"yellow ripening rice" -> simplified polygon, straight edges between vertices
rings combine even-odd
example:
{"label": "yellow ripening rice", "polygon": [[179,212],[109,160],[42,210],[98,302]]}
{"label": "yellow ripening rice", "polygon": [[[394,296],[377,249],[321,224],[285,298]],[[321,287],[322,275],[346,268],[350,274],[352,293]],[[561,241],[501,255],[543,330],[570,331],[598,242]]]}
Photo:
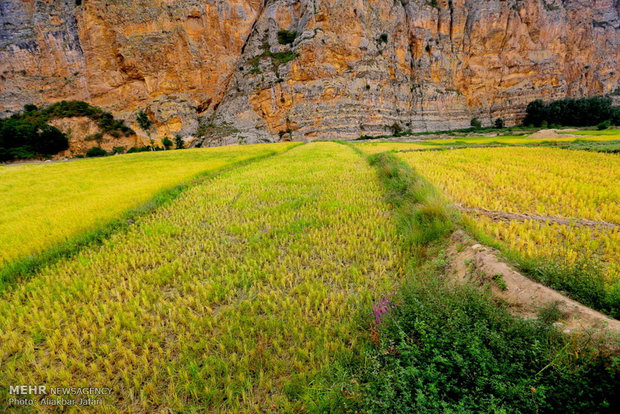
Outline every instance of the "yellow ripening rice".
{"label": "yellow ripening rice", "polygon": [[306,402],[307,385],[324,369],[363,340],[357,333],[354,314],[365,304],[393,290],[404,273],[404,259],[393,246],[401,244],[375,171],[351,148],[333,143],[314,143],[225,173],[186,191],[177,200],[138,220],[127,233],[114,235],[100,247],[83,250],[78,256],[43,270],[39,275],[18,285],[0,299],[0,412],[7,402],[8,384],[48,384],[56,387],[73,386],[109,387],[114,391],[106,400],[116,411],[131,412],[301,412]]}
{"label": "yellow ripening rice", "polygon": [[484,216],[469,215],[486,234],[491,235],[510,249],[528,258],[551,258],[555,260],[561,260],[566,263],[573,264],[585,258],[597,258],[604,267],[603,272],[606,284],[610,286],[617,285],[620,281],[620,228],[611,229],[567,226],[555,223],[542,222],[532,220],[503,222],[505,221],[496,221]]}
{"label": "yellow ripening rice", "polygon": [[46,163],[10,166],[0,169],[0,247],[0,266],[8,262],[43,250],[120,216],[126,210],[137,207],[149,200],[158,192],[190,179],[200,173],[217,170],[228,165],[259,156],[283,151],[293,144],[257,145],[140,153],[94,159],[76,160],[72,162],[50,164]]}
{"label": "yellow ripening rice", "polygon": [[[399,155],[440,188],[454,202],[469,207],[506,212],[620,223],[620,159],[617,155],[546,148],[486,148],[422,153],[405,153]],[[609,285],[616,285],[620,277],[620,237],[618,228],[595,228],[563,225],[546,221],[495,221],[483,215],[468,214],[477,226],[487,234],[493,236],[511,251],[517,252],[523,257],[558,261],[570,264],[585,258],[597,259],[604,267],[604,274]]]}
{"label": "yellow ripening rice", "polygon": [[474,148],[451,151],[404,153],[400,156],[434,183],[455,202],[471,207],[509,212],[585,219],[620,223],[620,157],[613,154],[543,148]]}
{"label": "yellow ripening rice", "polygon": [[405,142],[369,142],[367,143],[355,143],[354,145],[365,153],[368,154],[374,154],[389,151],[396,151],[419,150],[426,150],[438,147],[437,146],[424,144],[420,142],[413,142],[409,143]]}

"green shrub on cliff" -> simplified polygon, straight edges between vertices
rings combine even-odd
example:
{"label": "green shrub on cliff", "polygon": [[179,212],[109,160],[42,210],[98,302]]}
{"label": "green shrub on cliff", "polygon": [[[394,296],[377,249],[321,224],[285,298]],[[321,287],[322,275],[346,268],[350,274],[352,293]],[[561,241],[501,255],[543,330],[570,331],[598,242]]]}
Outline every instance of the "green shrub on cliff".
{"label": "green shrub on cliff", "polygon": [[24,159],[33,158],[39,155],[47,156],[55,154],[68,148],[68,137],[55,127],[47,124],[53,119],[83,116],[92,120],[100,127],[100,132],[89,137],[100,141],[104,133],[117,137],[134,135],[136,133],[124,123],[124,121],[115,119],[113,115],[83,101],[61,101],[40,109],[32,104],[24,105],[22,113],[17,113],[6,119],[0,119],[0,161],[6,161],[14,159]]}
{"label": "green shrub on cliff", "polygon": [[35,157],[38,154],[46,156],[55,154],[68,148],[68,140],[65,134],[56,128],[47,124],[38,122],[34,123],[23,119],[14,118],[0,120],[0,161],[6,161],[14,159],[26,159]]}
{"label": "green shrub on cliff", "polygon": [[278,42],[283,45],[290,44],[294,42],[298,35],[297,31],[279,30],[277,34],[278,38]]}

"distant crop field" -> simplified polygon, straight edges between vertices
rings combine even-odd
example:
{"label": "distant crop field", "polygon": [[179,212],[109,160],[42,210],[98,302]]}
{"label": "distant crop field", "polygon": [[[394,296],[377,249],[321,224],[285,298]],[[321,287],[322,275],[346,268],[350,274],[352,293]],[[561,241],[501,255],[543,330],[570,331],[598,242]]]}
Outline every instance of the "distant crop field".
{"label": "distant crop field", "polygon": [[565,132],[560,130],[556,133],[563,134],[581,135],[602,136],[615,136],[615,139],[620,139],[620,129],[614,128],[603,130],[582,130],[569,132],[567,131]]}
{"label": "distant crop field", "polygon": [[24,281],[0,299],[0,396],[6,397],[9,384],[53,384],[57,386],[111,387],[114,391],[107,402],[118,411],[129,412],[171,411],[175,412],[210,411],[295,412],[312,403],[303,399],[313,387],[313,380],[338,357],[356,348],[364,338],[357,335],[355,314],[395,286],[405,275],[398,248],[400,241],[374,169],[349,147],[333,143],[314,143],[228,172],[185,191],[177,200],[138,220],[127,233],[114,234],[102,247],[85,249],[78,255],[44,270],[33,280]]}
{"label": "distant crop field", "polygon": [[[471,218],[477,227],[500,242],[510,251],[516,252],[523,259],[579,267],[583,272],[565,267],[556,268],[555,276],[550,268],[541,272],[541,279],[547,277],[564,289],[574,289],[577,295],[593,289],[580,287],[598,269],[604,283],[604,290],[618,307],[620,298],[620,185],[620,159],[617,155],[545,148],[513,148],[471,148],[452,151],[403,153],[399,155],[437,186],[454,202],[465,208],[463,213]],[[570,222],[562,224],[552,220],[528,219],[527,215],[564,219]],[[583,219],[595,222],[580,225]],[[515,217],[510,214],[525,215],[527,217]]]}
{"label": "distant crop field", "polygon": [[[431,144],[455,144],[459,143],[476,144],[483,144],[498,143],[515,145],[540,143],[545,142],[573,142],[579,139],[572,137],[567,137],[531,138],[527,136],[498,136],[494,137],[461,137],[450,139],[429,140],[424,142]],[[573,133],[576,135],[584,135],[583,139],[591,141],[610,141],[619,139],[619,136],[615,134],[606,134],[596,135]]]}
{"label": "distant crop field", "polygon": [[434,148],[439,148],[435,145],[429,145],[424,142],[414,142],[410,143],[406,142],[363,142],[361,143],[355,143],[354,145],[365,153],[368,154],[374,154],[383,152],[388,151],[397,151],[420,150],[424,150]]}
{"label": "distant crop field", "polygon": [[271,144],[263,145],[239,146],[150,153],[140,153],[104,158],[77,160],[72,162],[47,164],[47,163],[0,167],[0,193],[3,201],[0,206],[0,267],[13,260],[36,253],[106,222],[120,217],[124,211],[137,207],[151,199],[158,192],[190,179],[201,173],[213,172],[238,162],[283,151],[296,144]]}
{"label": "distant crop field", "polygon": [[582,140],[601,142],[616,141],[620,140],[620,132],[617,130],[603,131],[587,131],[567,132],[567,134],[582,135],[583,138],[568,137],[532,138],[525,136],[485,136],[463,137],[440,139],[431,139],[417,138],[411,137],[412,142],[356,142],[353,144],[367,154],[374,154],[387,151],[415,151],[435,149],[449,149],[453,147],[473,145],[501,144],[508,145],[520,145],[550,143],[573,143]]}

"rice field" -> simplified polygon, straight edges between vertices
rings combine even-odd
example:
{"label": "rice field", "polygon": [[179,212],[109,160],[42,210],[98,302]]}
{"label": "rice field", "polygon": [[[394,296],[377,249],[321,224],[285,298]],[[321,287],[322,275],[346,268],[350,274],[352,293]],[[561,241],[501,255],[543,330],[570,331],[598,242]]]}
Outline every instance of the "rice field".
{"label": "rice field", "polygon": [[574,264],[585,259],[597,261],[603,268],[607,291],[620,291],[620,228],[612,224],[620,224],[620,159],[617,155],[546,148],[513,148],[471,148],[452,151],[403,153],[399,155],[437,186],[455,203],[468,207],[501,212],[564,218],[575,221],[581,219],[610,223],[611,227],[605,225],[584,227],[534,220],[499,220],[475,213],[466,213],[479,229],[494,237],[510,251],[517,252],[522,258]]}
{"label": "rice field", "polygon": [[[353,144],[367,154],[374,154],[387,151],[413,151],[435,149],[449,148],[461,145],[482,145],[491,144],[520,145],[548,143],[572,143],[580,140],[580,138],[569,137],[565,138],[560,137],[546,138],[530,138],[526,136],[476,136],[474,137],[463,137],[440,139],[421,139],[410,142],[357,142]],[[597,131],[577,131],[569,134],[583,135],[583,140],[599,142],[603,142],[620,140],[620,136],[617,132]],[[601,134],[595,134],[598,132],[604,132]]]}
{"label": "rice field", "polygon": [[187,190],[175,201],[136,221],[129,231],[113,235],[102,246],[85,249],[76,256],[42,270],[37,277],[19,284],[0,298],[0,409],[6,402],[8,384],[48,384],[55,387],[70,386],[107,387],[114,390],[105,402],[121,412],[296,412],[313,405],[306,395],[315,380],[338,357],[351,352],[363,338],[355,334],[355,314],[381,295],[392,290],[403,276],[403,259],[395,248],[400,242],[375,172],[353,149],[334,143],[314,143],[226,172]]}
{"label": "rice field", "polygon": [[433,148],[440,148],[440,146],[426,144],[426,141],[421,141],[419,142],[365,142],[355,143],[354,145],[365,153],[370,155],[388,151],[398,151],[421,150],[425,150]]}
{"label": "rice field", "polygon": [[568,132],[561,131],[560,129],[557,133],[562,134],[580,135],[591,136],[610,136],[616,137],[613,139],[620,139],[620,129],[616,128],[611,128],[603,130],[583,130]]}
{"label": "rice field", "polygon": [[3,201],[0,206],[0,267],[11,261],[37,253],[121,216],[123,212],[142,205],[159,192],[202,174],[215,172],[222,168],[254,158],[281,152],[296,144],[279,144],[240,146],[129,154],[105,158],[76,160],[71,162],[30,164],[0,167],[0,192]]}
{"label": "rice field", "polygon": [[[483,137],[459,137],[452,139],[429,140],[423,142],[430,144],[443,144],[447,145],[452,144],[485,144],[498,143],[512,145],[533,144],[547,142],[563,142],[565,143],[577,141],[579,139],[572,137],[560,138],[556,137],[542,138],[531,138],[528,136],[494,136]],[[582,139],[590,141],[610,141],[620,139],[616,134],[605,134],[597,135],[573,133],[569,134],[584,135]]]}

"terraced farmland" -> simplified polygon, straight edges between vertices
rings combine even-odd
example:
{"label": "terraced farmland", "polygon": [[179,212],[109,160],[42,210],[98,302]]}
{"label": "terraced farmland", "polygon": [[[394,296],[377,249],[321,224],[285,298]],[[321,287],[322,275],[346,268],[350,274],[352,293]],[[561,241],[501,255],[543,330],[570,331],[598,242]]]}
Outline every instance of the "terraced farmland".
{"label": "terraced farmland", "polygon": [[128,233],[114,236],[100,248],[87,249],[74,258],[46,269],[34,279],[22,284],[0,301],[0,388],[3,399],[9,384],[52,383],[61,386],[102,386],[116,390],[108,402],[121,411],[189,411],[193,409],[269,411],[297,410],[302,406],[305,387],[340,354],[350,352],[362,338],[355,335],[353,314],[396,285],[403,274],[393,224],[373,169],[350,148],[337,144],[322,143],[296,148],[285,154],[234,170],[186,191],[178,200],[137,222]]}
{"label": "terraced farmland", "polygon": [[4,198],[0,208],[0,267],[13,260],[37,253],[81,234],[86,231],[120,217],[124,211],[140,206],[160,192],[201,174],[212,173],[236,163],[284,151],[296,144],[248,145],[241,152],[238,147],[227,147],[130,154],[100,159],[77,160],[69,163],[43,164],[28,164],[0,168],[0,192]]}
{"label": "terraced farmland", "polygon": [[[620,159],[616,155],[542,148],[478,148],[451,151],[399,154],[402,158],[440,188],[452,201],[460,205],[478,229],[500,241],[508,251],[517,253],[520,258],[538,263],[554,263],[560,265],[552,276],[550,267],[538,276],[542,279],[560,289],[571,291],[581,299],[603,295],[605,299],[598,299],[597,306],[615,314],[620,304],[620,190]],[[568,225],[559,223],[557,219],[568,219]],[[582,273],[574,271],[575,267],[583,269]],[[583,226],[582,219],[591,221]],[[537,267],[533,262],[526,266]],[[593,273],[602,277],[598,280]]]}
{"label": "terraced farmland", "polygon": [[[555,325],[562,311],[542,307],[538,316],[527,320],[513,314],[478,285],[457,283],[448,275],[452,232],[463,226],[429,179],[447,194],[474,208],[566,216],[569,212],[613,226],[541,227],[534,221],[488,222],[488,214],[470,214],[473,230],[487,232],[505,243],[518,234],[526,247],[505,244],[526,258],[532,242],[545,261],[552,263],[560,246],[585,249],[608,269],[601,296],[610,304],[618,281],[611,264],[617,261],[617,233],[611,222],[617,219],[617,156],[547,149],[510,148],[376,154],[368,159],[348,145],[325,143],[287,144],[143,154],[61,164],[1,168],[0,174],[13,178],[6,197],[28,196],[37,209],[32,222],[56,220],[52,212],[62,212],[53,228],[38,225],[47,244],[16,244],[22,253],[37,248],[49,253],[71,234],[100,230],[99,222],[121,217],[122,226],[103,233],[96,243],[85,243],[26,270],[0,290],[0,411],[50,412],[67,397],[27,393],[17,397],[34,401],[29,407],[15,401],[14,384],[110,390],[91,411],[99,412],[435,412],[439,411],[488,412],[613,411],[620,403],[616,391],[618,371],[611,361],[620,344],[604,327],[595,333],[563,335]],[[197,176],[202,176],[155,204],[153,193]],[[8,209],[4,217],[22,226],[30,220]],[[127,216],[127,209],[151,199],[151,203],[138,214]],[[601,291],[586,282],[572,293]],[[15,254],[5,269],[23,261]],[[71,406],[65,411],[78,412],[84,407]],[[402,160],[416,167],[418,175]]]}

